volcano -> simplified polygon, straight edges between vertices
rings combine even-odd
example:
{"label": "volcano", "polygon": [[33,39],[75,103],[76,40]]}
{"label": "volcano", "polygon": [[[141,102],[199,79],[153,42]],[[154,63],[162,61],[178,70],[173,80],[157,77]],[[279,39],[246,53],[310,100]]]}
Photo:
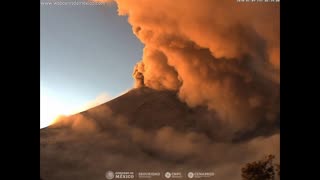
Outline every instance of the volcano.
{"label": "volcano", "polygon": [[[199,169],[209,171],[214,171],[216,175],[215,179],[239,179],[241,166],[245,163],[268,153],[279,154],[279,124],[265,124],[250,131],[239,131],[227,136],[229,129],[219,121],[217,113],[210,111],[205,107],[190,107],[179,99],[176,91],[164,91],[154,90],[146,87],[142,87],[131,90],[125,94],[105,103],[81,113],[59,119],[55,124],[40,130],[40,169],[41,177],[45,180],[68,180],[73,179],[82,180],[103,180],[107,171],[159,172],[163,173],[167,171],[179,171],[185,174],[190,170]],[[163,175],[157,178],[162,179]]]}

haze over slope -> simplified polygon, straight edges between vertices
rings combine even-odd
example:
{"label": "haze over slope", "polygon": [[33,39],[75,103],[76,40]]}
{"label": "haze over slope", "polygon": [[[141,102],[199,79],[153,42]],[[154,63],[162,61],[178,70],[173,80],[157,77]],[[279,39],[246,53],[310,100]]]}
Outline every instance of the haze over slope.
{"label": "haze over slope", "polygon": [[271,153],[276,154],[279,158],[279,135],[277,126],[269,127],[267,132],[261,131],[236,140],[225,137],[226,131],[218,122],[213,113],[202,107],[194,108],[189,108],[186,104],[181,102],[173,91],[159,91],[144,87],[132,90],[125,94],[111,101],[76,115],[62,118],[56,124],[40,130],[41,156],[41,175],[45,180],[56,179],[105,179],[104,174],[107,170],[131,171],[155,171],[176,170],[185,171],[198,169],[216,172],[216,179],[239,179],[241,166],[247,162],[259,159],[265,155]]}

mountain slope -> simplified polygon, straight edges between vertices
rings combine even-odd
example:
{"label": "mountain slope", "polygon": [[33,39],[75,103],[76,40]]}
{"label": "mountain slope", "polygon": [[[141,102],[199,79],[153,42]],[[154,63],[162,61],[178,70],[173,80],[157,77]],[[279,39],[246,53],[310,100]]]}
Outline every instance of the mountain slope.
{"label": "mountain slope", "polygon": [[[105,179],[104,174],[107,170],[120,171],[163,171],[167,169],[184,171],[186,169],[199,168],[206,169],[214,167],[216,172],[220,172],[219,179],[238,179],[241,166],[244,162],[249,162],[266,153],[279,154],[278,144],[279,140],[278,126],[264,126],[264,130],[245,134],[244,138],[236,136],[241,141],[234,141],[233,136],[227,137],[228,128],[223,126],[214,112],[208,111],[206,107],[199,107],[191,108],[179,100],[175,92],[169,91],[157,91],[145,87],[132,90],[125,94],[106,103],[72,116],[63,118],[55,124],[40,130],[40,153],[41,176],[44,180],[56,179],[76,179],[80,180],[97,179]],[[270,143],[273,143],[270,150]],[[263,137],[260,135],[268,135]]]}

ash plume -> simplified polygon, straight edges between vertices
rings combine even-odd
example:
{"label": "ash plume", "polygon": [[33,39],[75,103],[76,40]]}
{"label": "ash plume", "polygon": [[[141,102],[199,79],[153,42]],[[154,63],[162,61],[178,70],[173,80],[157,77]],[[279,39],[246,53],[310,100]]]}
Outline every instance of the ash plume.
{"label": "ash plume", "polygon": [[128,21],[132,26],[133,32],[145,46],[142,59],[135,67],[133,76],[136,81],[136,87],[146,86],[158,90],[175,90],[181,101],[185,102],[191,107],[204,106],[218,114],[220,120],[226,127],[230,127],[230,135],[242,130],[253,130],[262,124],[269,125],[278,123],[280,110],[280,52],[279,3],[238,3],[233,0],[222,1],[214,0],[179,0],[175,1],[167,0],[156,1],[142,0],[115,0],[118,6],[119,15],[128,16]]}

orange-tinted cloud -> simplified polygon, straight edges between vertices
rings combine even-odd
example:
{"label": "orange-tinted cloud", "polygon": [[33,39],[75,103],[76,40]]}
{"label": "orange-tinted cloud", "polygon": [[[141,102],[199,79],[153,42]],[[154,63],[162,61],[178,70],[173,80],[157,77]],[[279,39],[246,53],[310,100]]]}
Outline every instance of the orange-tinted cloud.
{"label": "orange-tinted cloud", "polygon": [[191,107],[205,105],[210,109],[217,112],[226,125],[232,124],[234,131],[244,128],[254,129],[258,123],[274,123],[279,119],[280,59],[280,50],[279,3],[238,3],[233,0],[222,1],[214,0],[179,0],[175,1],[169,0],[154,1],[146,0],[117,0],[119,15],[127,15],[134,34],[145,44],[142,60],[137,65],[134,70],[134,76],[137,80],[137,86],[143,85],[160,90],[175,90],[182,101],[186,102]]}

